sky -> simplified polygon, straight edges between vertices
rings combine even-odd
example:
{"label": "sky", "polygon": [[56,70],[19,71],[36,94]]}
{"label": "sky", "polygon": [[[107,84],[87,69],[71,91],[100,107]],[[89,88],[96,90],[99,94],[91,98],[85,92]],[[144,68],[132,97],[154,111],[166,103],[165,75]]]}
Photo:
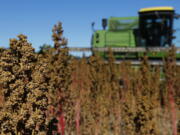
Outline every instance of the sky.
{"label": "sky", "polygon": [[[24,34],[28,36],[28,40],[37,51],[41,45],[46,44],[44,43],[53,45],[52,38],[52,29],[55,24],[60,21],[63,25],[64,33],[64,37],[68,39],[68,46],[73,47],[90,47],[90,42],[92,33],[91,24],[93,22],[95,22],[95,29],[101,29],[101,18],[108,18],[112,16],[118,17],[137,16],[140,8],[156,6],[173,6],[176,10],[177,13],[180,13],[180,0],[0,0],[0,47],[9,47],[9,38],[16,38],[18,34]],[[180,18],[177,22],[175,27],[180,28]],[[179,38],[175,40],[180,43],[180,32],[178,32]]]}

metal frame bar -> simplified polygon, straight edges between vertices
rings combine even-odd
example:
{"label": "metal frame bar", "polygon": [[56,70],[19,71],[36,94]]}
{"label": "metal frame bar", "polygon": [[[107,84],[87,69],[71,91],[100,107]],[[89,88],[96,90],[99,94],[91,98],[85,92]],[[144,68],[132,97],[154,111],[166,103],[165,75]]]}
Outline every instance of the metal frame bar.
{"label": "metal frame bar", "polygon": [[[114,52],[159,52],[164,51],[168,51],[172,48],[158,47],[150,47],[146,48],[142,47],[138,47],[134,48],[130,47],[126,47],[112,48],[104,47],[106,48],[81,48],[71,47],[70,46],[69,51],[84,52],[89,51],[93,51],[108,52],[110,50]],[[176,47],[176,52],[180,52],[180,47]]]}

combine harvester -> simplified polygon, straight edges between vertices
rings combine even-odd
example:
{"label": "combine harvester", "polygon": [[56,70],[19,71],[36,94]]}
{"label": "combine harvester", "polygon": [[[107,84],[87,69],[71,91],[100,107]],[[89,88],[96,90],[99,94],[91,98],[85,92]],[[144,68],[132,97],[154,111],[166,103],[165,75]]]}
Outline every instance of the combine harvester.
{"label": "combine harvester", "polygon": [[[167,52],[172,46],[172,42],[175,37],[173,36],[175,31],[173,28],[174,19],[179,19],[180,15],[176,14],[173,7],[153,7],[151,8],[143,8],[139,10],[139,17],[111,17],[108,19],[102,19],[102,24],[103,30],[94,30],[94,23],[92,23],[93,33],[91,44],[91,48],[69,48],[70,51],[76,52],[80,51],[81,52],[89,52],[96,53],[106,59],[108,58],[108,52],[110,47],[116,59],[116,63],[120,63],[122,61],[127,60],[131,60],[132,64],[139,65],[141,61],[140,60],[144,55],[148,56],[150,64],[155,65],[163,65],[163,59],[167,53]],[[180,66],[180,47],[176,47],[176,64]]]}

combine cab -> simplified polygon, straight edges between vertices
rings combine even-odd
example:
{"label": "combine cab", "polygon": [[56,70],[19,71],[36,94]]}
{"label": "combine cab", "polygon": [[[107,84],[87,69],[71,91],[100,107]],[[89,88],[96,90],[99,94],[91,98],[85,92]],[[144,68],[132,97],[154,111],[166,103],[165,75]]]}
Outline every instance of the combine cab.
{"label": "combine cab", "polygon": [[173,33],[173,22],[175,14],[174,9],[171,7],[161,7],[157,8],[145,8],[140,10],[139,13],[139,41],[137,45],[144,47],[168,47],[172,45]]}

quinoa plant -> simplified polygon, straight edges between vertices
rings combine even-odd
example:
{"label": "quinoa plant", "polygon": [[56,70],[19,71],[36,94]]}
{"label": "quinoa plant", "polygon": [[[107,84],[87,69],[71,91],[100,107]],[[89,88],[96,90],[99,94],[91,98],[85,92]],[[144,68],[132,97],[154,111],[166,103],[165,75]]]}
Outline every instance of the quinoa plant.
{"label": "quinoa plant", "polygon": [[[177,135],[177,123],[176,125],[177,121],[176,108],[175,96],[176,92],[175,85],[176,80],[177,68],[175,62],[176,64],[176,51],[174,45],[168,53],[168,55],[165,62],[165,73],[166,83],[166,87],[168,95],[167,96],[169,104],[170,113],[171,115],[171,121],[172,125],[171,123],[172,133],[173,135]],[[177,96],[178,98],[178,95]]]}
{"label": "quinoa plant", "polygon": [[[66,130],[71,127],[70,125],[72,117],[70,116],[69,112],[71,112],[71,108],[69,107],[71,104],[69,86],[70,88],[71,78],[71,74],[70,57],[68,53],[67,42],[67,40],[63,37],[63,33],[62,24],[58,23],[59,24],[55,25],[52,31],[53,32],[52,36],[54,43],[54,47],[48,49],[44,52],[39,54],[41,55],[40,59],[46,60],[47,58],[47,65],[48,71],[47,75],[49,76],[48,83],[50,89],[49,90],[48,96],[49,102],[49,112],[47,112],[51,124],[50,125],[49,130],[53,130],[50,127],[56,123],[57,132],[56,130],[55,132],[63,134],[65,133],[65,124],[67,125]],[[51,122],[55,120],[55,123]]]}
{"label": "quinoa plant", "polygon": [[4,98],[4,103],[0,113],[0,133],[8,134],[9,133],[14,134],[18,133],[25,134],[29,134],[29,135],[33,132],[39,133],[45,131],[46,126],[45,125],[45,112],[47,104],[47,92],[46,83],[44,83],[42,72],[44,68],[36,65],[37,60],[37,56],[34,51],[34,50],[31,46],[31,44],[27,42],[27,37],[23,35],[19,35],[17,39],[10,39],[10,48],[3,51],[1,55],[0,70],[1,79],[0,82],[1,88],[1,92]]}
{"label": "quinoa plant", "polygon": [[59,23],[53,27],[52,36],[54,42],[54,46],[44,45],[38,53],[35,52],[31,45],[27,40],[27,37],[19,34],[18,39],[10,39],[10,48],[0,48],[0,134],[19,135],[53,135],[57,134],[64,135],[127,135],[161,135],[178,135],[180,131],[180,94],[179,89],[180,85],[180,67],[175,64],[175,51],[173,47],[169,52],[163,67],[157,66],[153,66],[148,63],[148,58],[145,54],[140,67],[132,66],[130,61],[125,61],[120,64],[115,64],[115,59],[111,50],[109,49],[108,59],[104,60],[94,52],[91,57],[76,58],[70,55],[67,45],[67,41],[63,36],[63,31],[62,24]]}

